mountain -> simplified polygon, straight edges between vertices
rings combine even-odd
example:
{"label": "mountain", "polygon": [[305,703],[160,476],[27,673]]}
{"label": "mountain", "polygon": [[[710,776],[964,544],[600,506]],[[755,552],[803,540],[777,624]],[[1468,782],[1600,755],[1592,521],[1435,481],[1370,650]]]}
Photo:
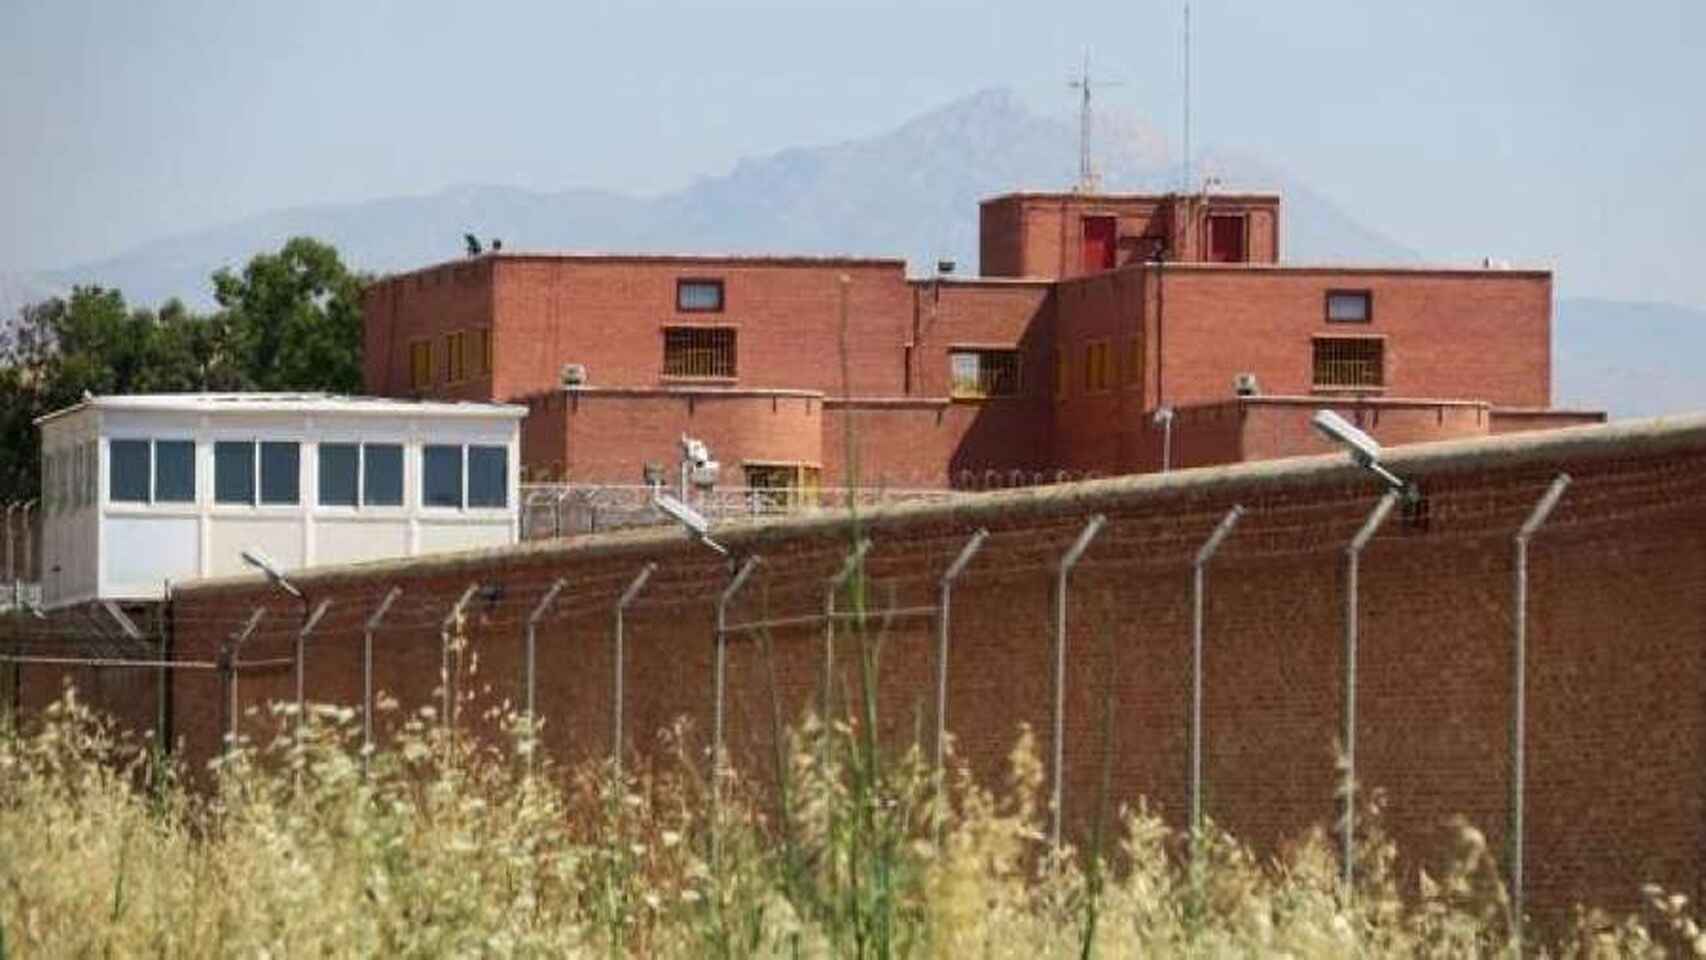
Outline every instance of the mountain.
{"label": "mountain", "polygon": [[1613,418],[1648,416],[1706,409],[1706,378],[1701,377],[1699,357],[1706,356],[1706,311],[1673,304],[1564,298],[1557,303],[1554,318],[1554,404],[1608,409]]}
{"label": "mountain", "polygon": [[[649,199],[596,190],[537,192],[502,186],[458,186],[432,194],[283,210],[149,243],[105,260],[40,274],[0,274],[0,328],[19,305],[86,282],[118,287],[132,303],[153,304],[173,296],[204,307],[211,299],[210,273],[303,234],[329,240],[356,268],[382,274],[460,257],[464,232],[504,239],[507,249],[738,253],[763,252],[905,256],[916,273],[947,256],[971,272],[977,262],[977,201],[1002,191],[1066,189],[1076,176],[1076,121],[1036,114],[1008,90],[989,90],[955,101],[877,136],[744,159],[726,174],[705,177],[678,191]],[[1706,340],[1706,312],[1673,305],[1578,299],[1558,303],[1555,334],[1555,398],[1559,404],[1605,408],[1622,417],[1706,407],[1706,387],[1685,365]],[[1287,262],[1408,263],[1419,254],[1356,220],[1313,185],[1258,157],[1222,149],[1198,158],[1195,174],[1219,179],[1223,189],[1277,189],[1283,194],[1282,253]],[[1179,169],[1169,165],[1164,137],[1134,118],[1110,112],[1097,117],[1098,168],[1109,191],[1165,191],[1179,183]]]}
{"label": "mountain", "polygon": [[[981,198],[1018,189],[1066,189],[1076,175],[1076,122],[1033,113],[1009,90],[985,90],[949,104],[877,136],[742,160],[729,173],[703,178],[678,191],[648,199],[589,189],[546,193],[499,186],[458,186],[430,195],[288,209],[149,243],[104,260],[29,277],[35,289],[62,290],[77,282],[119,287],[133,303],[155,303],[173,295],[199,306],[210,302],[209,276],[218,266],[238,266],[256,252],[276,248],[292,235],[307,234],[329,241],[357,268],[377,272],[401,270],[461,256],[463,232],[502,238],[509,249],[844,254],[906,257],[917,271],[949,256],[970,272],[977,261],[977,204]],[[1414,261],[1415,253],[1363,226],[1315,190],[1255,158],[1227,154],[1208,157],[1200,168],[1231,183],[1285,192],[1283,249],[1288,260]],[[1177,183],[1177,169],[1167,165],[1164,138],[1137,120],[1110,112],[1097,118],[1098,168],[1109,191],[1165,190]]]}

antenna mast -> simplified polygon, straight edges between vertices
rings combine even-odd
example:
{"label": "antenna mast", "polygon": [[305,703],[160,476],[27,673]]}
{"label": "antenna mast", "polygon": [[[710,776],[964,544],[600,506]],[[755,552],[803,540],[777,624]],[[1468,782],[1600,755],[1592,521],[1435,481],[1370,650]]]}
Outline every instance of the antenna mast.
{"label": "antenna mast", "polygon": [[1191,39],[1190,4],[1187,0],[1184,5],[1183,58],[1184,62],[1183,79],[1183,175],[1182,192],[1187,194],[1191,191],[1192,175],[1191,108]]}
{"label": "antenna mast", "polygon": [[1078,79],[1069,81],[1068,87],[1081,91],[1080,122],[1079,177],[1076,191],[1083,193],[1096,193],[1100,187],[1100,176],[1094,169],[1092,153],[1092,87],[1097,86],[1118,86],[1117,82],[1093,81],[1090,70],[1090,53],[1087,47],[1084,53],[1082,71]]}

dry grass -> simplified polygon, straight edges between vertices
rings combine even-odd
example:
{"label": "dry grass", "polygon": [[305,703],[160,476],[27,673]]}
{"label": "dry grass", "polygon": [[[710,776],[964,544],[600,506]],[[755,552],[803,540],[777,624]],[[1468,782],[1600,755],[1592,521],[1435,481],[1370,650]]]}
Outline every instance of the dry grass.
{"label": "dry grass", "polygon": [[[1331,838],[1314,831],[1268,862],[1218,832],[1204,838],[1202,869],[1181,867],[1182,838],[1140,807],[1114,814],[1109,851],[1047,850],[1042,767],[1028,734],[1013,747],[1008,780],[997,792],[954,769],[939,801],[934,774],[914,749],[885,762],[856,722],[804,722],[787,736],[781,791],[730,775],[718,823],[710,819],[704,758],[685,729],[665,732],[659,762],[617,778],[603,764],[563,770],[540,757],[529,774],[525,728],[508,717],[511,740],[502,746],[449,738],[430,709],[408,719],[401,735],[362,775],[358,717],[338,708],[315,709],[300,746],[288,733],[265,745],[242,744],[214,768],[212,790],[191,790],[139,740],[114,729],[68,695],[30,730],[0,736],[0,956],[615,956],[1246,957],[1495,956],[1507,953],[1505,900],[1483,840],[1464,824],[1454,867],[1406,898],[1372,803],[1354,898],[1342,902]],[[1653,890],[1650,915],[1615,923],[1585,912],[1555,956],[1697,955],[1706,946],[1684,900]],[[717,864],[708,856],[713,831],[722,839]]]}

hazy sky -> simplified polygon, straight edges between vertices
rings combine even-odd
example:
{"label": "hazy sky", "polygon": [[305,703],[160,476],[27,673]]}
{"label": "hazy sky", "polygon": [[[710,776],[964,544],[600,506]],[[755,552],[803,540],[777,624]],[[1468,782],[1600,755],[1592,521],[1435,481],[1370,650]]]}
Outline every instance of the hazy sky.
{"label": "hazy sky", "polygon": [[[424,192],[466,182],[658,192],[727,170],[738,157],[869,135],[980,88],[1010,85],[1041,110],[1071,110],[1064,82],[1088,44],[1104,73],[1124,83],[1102,101],[1178,135],[1182,2],[875,0],[861,3],[339,2],[0,0],[0,270],[60,266],[113,253],[153,238],[286,206]],[[1706,1],[1668,0],[1614,4],[1596,0],[1429,0],[1425,3],[1195,0],[1196,145],[1239,148],[1287,168],[1373,227],[1437,260],[1495,256],[1556,266],[1560,293],[1706,304],[1705,247],[1694,224],[1706,223]]]}

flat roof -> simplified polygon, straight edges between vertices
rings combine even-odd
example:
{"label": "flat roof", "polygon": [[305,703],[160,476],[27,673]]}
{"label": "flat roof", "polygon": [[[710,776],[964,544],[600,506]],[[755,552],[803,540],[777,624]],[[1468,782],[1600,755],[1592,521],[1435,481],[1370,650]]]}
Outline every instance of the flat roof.
{"label": "flat roof", "polygon": [[904,257],[888,257],[763,253],[660,253],[562,250],[516,251],[505,250],[438,262],[410,270],[387,274],[374,280],[376,284],[422,275],[446,268],[506,260],[587,263],[633,263],[682,266],[686,267],[714,265],[836,268],[865,268],[904,269],[907,261]]}
{"label": "flat roof", "polygon": [[1071,200],[1089,203],[1102,202],[1169,202],[1185,197],[1213,200],[1281,200],[1281,192],[1270,190],[1242,190],[1184,194],[1179,192],[1145,193],[1081,193],[1068,190],[1046,190],[1042,191],[1020,190],[993,195],[980,201],[980,205],[1012,200]]}
{"label": "flat roof", "polygon": [[75,405],[45,414],[34,421],[37,425],[87,409],[226,414],[266,413],[326,413],[368,415],[421,415],[451,418],[523,418],[527,412],[524,406],[491,402],[459,401],[432,401],[340,395],[321,392],[225,392],[221,393],[164,393],[90,396]]}

